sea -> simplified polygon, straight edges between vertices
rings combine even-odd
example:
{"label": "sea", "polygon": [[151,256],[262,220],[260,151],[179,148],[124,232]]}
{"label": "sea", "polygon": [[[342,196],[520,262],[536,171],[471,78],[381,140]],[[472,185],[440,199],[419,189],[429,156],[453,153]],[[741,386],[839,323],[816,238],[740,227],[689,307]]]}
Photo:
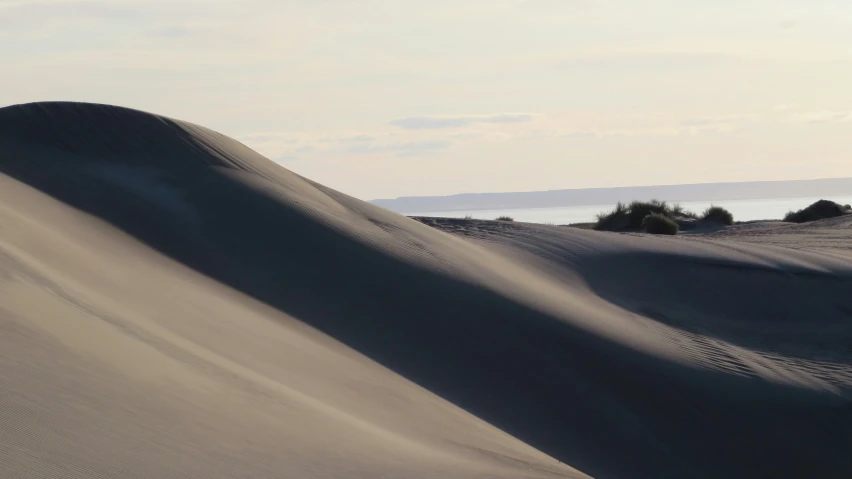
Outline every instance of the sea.
{"label": "sea", "polygon": [[[560,225],[591,222],[595,221],[597,213],[613,210],[614,205],[595,205],[591,206],[576,206],[541,208],[430,212],[405,213],[410,216],[433,217],[460,218],[471,216],[476,219],[495,219],[500,216],[510,216],[516,221]],[[699,214],[712,205],[724,207],[733,214],[735,221],[744,221],[782,219],[787,212],[804,208],[821,199],[831,200],[842,205],[852,204],[852,196],[824,197],[811,197],[733,200],[686,202],[679,203],[686,210]]]}

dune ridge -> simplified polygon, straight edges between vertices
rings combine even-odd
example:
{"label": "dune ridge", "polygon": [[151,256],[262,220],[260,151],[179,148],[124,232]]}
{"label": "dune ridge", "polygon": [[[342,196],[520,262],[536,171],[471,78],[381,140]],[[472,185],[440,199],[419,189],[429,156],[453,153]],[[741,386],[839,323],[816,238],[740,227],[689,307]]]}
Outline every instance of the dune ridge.
{"label": "dune ridge", "polygon": [[[286,170],[235,141],[197,125],[119,107],[69,103],[42,103],[0,108],[0,307],[2,380],[0,404],[0,471],[12,477],[485,477],[711,478],[848,477],[852,471],[852,350],[852,294],[852,263],[839,240],[796,250],[761,243],[754,229],[746,236],[663,239],[542,226],[459,220],[435,220],[429,226],[339,193]],[[831,225],[838,238],[849,224]]]}

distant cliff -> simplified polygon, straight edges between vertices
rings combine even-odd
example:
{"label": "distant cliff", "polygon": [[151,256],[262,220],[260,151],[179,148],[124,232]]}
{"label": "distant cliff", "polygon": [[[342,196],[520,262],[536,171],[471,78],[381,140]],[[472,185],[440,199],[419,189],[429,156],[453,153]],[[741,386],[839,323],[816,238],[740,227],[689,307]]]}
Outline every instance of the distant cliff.
{"label": "distant cliff", "polygon": [[411,213],[442,211],[468,211],[498,209],[540,208],[574,206],[607,205],[622,201],[644,200],[655,198],[670,201],[705,201],[797,197],[852,196],[852,178],[836,178],[810,180],[714,183],[606,188],[573,189],[529,192],[489,193],[471,193],[443,196],[402,197],[394,199],[375,199],[372,203],[396,212]]}

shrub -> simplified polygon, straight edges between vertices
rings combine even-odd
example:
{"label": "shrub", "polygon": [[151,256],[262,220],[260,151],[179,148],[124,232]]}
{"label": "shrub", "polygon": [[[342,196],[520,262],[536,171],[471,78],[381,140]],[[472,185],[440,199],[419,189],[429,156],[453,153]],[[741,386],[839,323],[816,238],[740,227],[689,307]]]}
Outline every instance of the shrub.
{"label": "shrub", "polygon": [[825,200],[820,200],[799,211],[790,211],[785,216],[783,221],[787,222],[802,223],[840,216],[844,214],[844,207],[831,201]]}
{"label": "shrub", "polygon": [[503,215],[505,216],[501,216],[496,219],[498,221],[513,221],[515,220],[511,217],[507,216]]}
{"label": "shrub", "polygon": [[852,210],[852,205],[848,204],[847,204],[843,206],[845,207],[844,208],[848,211]]}
{"label": "shrub", "polygon": [[472,215],[465,215],[464,219],[466,220],[470,220],[474,219]]}
{"label": "shrub", "polygon": [[629,227],[632,229],[637,229],[642,228],[644,219],[649,215],[656,214],[666,216],[671,216],[671,211],[666,202],[653,199],[647,202],[635,201],[629,205],[628,218],[629,216]]}
{"label": "shrub", "polygon": [[583,229],[595,229],[596,223],[570,223],[572,224],[562,225],[558,225],[564,227],[569,227]]}
{"label": "shrub", "polygon": [[669,209],[669,216],[681,217],[686,218],[691,218],[693,219],[697,218],[697,215],[684,209],[680,204],[674,203]]}
{"label": "shrub", "polygon": [[704,221],[709,221],[726,225],[732,225],[734,221],[733,215],[727,209],[720,207],[711,205],[703,214],[701,219]]}
{"label": "shrub", "polygon": [[627,205],[619,202],[613,211],[604,213],[597,215],[597,222],[594,229],[600,230],[613,231],[636,230],[642,229],[642,223],[645,217],[652,214],[657,214],[669,217],[676,216],[695,217],[691,213],[687,213],[680,205],[670,206],[664,201],[653,199],[645,202],[639,201],[634,201]]}
{"label": "shrub", "polygon": [[596,215],[596,221],[594,229],[599,230],[616,231],[624,228],[619,223],[626,223],[626,218],[627,206],[621,202],[617,202],[615,209],[609,212],[603,212]]}
{"label": "shrub", "polygon": [[658,213],[652,213],[643,218],[641,227],[644,231],[651,234],[675,235],[679,232],[679,227],[677,223],[666,215]]}
{"label": "shrub", "polygon": [[629,204],[618,202],[614,210],[598,214],[593,229],[607,231],[637,231],[643,229],[643,222],[646,217],[653,214],[664,216],[673,220],[698,219],[697,215],[684,209],[681,205],[677,204],[670,205],[664,201],[653,199],[649,201],[634,201]]}

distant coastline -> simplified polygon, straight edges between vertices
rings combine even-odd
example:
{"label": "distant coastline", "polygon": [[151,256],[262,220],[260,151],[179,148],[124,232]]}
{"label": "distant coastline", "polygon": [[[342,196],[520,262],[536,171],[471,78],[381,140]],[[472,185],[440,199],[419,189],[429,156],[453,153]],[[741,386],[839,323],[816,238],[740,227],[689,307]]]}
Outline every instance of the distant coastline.
{"label": "distant coastline", "polygon": [[524,192],[490,193],[470,193],[442,196],[401,197],[394,199],[376,199],[370,203],[401,213],[412,213],[438,211],[465,211],[563,207],[568,206],[590,206],[659,198],[675,202],[762,199],[841,195],[852,196],[852,178],[832,178],[828,179],[715,183],[576,189]]}

